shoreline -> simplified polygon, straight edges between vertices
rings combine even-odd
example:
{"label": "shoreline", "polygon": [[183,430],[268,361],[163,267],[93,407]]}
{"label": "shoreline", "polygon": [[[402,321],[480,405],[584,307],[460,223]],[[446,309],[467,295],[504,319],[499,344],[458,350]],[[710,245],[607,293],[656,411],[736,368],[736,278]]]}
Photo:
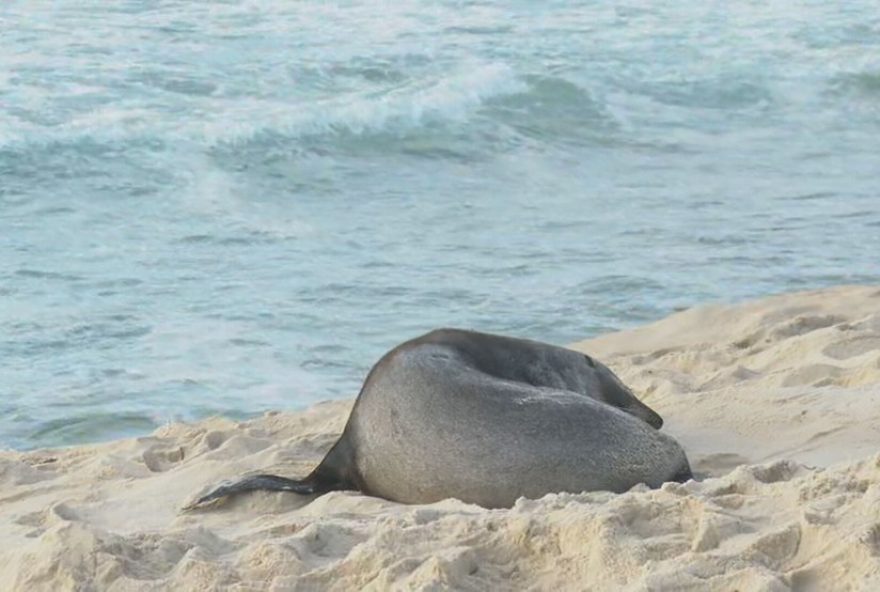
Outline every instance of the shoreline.
{"label": "shoreline", "polygon": [[278,589],[496,588],[629,589],[778,590],[880,587],[880,415],[880,286],[842,286],[820,290],[783,294],[737,304],[698,306],[646,325],[569,345],[599,358],[667,421],[663,429],[680,441],[702,481],[650,490],[639,486],[620,496],[602,492],[548,495],[539,500],[521,500],[510,510],[487,510],[451,499],[425,506],[405,506],[351,492],[334,492],[317,498],[271,493],[250,494],[210,511],[179,513],[179,507],[217,482],[257,470],[295,476],[308,472],[342,431],[352,400],[323,402],[301,412],[273,412],[242,422],[219,418],[162,427],[149,436],[66,448],[0,452],[0,520],[7,535],[0,544],[0,588],[7,590],[35,590]]}

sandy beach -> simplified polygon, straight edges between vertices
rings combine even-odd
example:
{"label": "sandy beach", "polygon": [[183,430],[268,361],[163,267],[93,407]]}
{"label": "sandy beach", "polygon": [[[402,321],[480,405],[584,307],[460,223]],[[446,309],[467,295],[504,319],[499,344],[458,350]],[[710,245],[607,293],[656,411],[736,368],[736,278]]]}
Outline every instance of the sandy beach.
{"label": "sandy beach", "polygon": [[846,286],[818,291],[780,295],[736,305],[709,305],[686,310],[649,325],[571,345],[604,361],[667,422],[663,428],[682,442],[699,480],[650,490],[640,486],[620,496],[602,492],[550,495],[538,500],[521,499],[512,509],[491,511],[452,500],[424,506],[405,506],[351,492],[335,492],[317,498],[275,493],[248,494],[211,510],[183,513],[180,508],[218,482],[255,470],[300,477],[309,471],[339,436],[352,401],[327,402],[298,413],[276,412],[244,423],[221,419],[165,426],[147,437],[65,449],[0,453],[0,590],[514,590],[880,590],[880,286]]}

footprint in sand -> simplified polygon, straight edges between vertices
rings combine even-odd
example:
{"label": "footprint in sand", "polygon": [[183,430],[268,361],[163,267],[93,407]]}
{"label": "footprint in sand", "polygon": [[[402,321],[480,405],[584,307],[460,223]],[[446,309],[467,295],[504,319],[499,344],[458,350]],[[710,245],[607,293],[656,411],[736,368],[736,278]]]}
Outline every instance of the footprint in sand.
{"label": "footprint in sand", "polygon": [[725,475],[740,465],[749,464],[749,459],[735,453],[717,453],[701,456],[697,456],[692,460],[694,477],[698,480]]}
{"label": "footprint in sand", "polygon": [[845,317],[830,315],[824,316],[800,316],[778,327],[771,332],[771,337],[775,340],[779,340],[802,335],[809,333],[813,331],[829,327],[846,321]]}
{"label": "footprint in sand", "polygon": [[871,351],[880,350],[880,336],[870,335],[865,335],[830,344],[821,351],[825,355],[833,359],[842,360],[860,356]]}
{"label": "footprint in sand", "polygon": [[[814,331],[841,324],[847,320],[844,316],[828,315],[819,316],[813,315],[811,316],[800,316],[780,324],[771,330],[764,328],[758,330],[733,344],[737,349],[752,349],[761,344],[767,345],[807,334]],[[757,348],[756,351],[762,351],[764,348]],[[770,326],[776,325],[775,319]]]}
{"label": "footprint in sand", "polygon": [[804,385],[819,386],[834,384],[838,384],[841,377],[844,373],[844,369],[837,366],[826,364],[811,364],[792,370],[782,382],[782,386],[787,387],[806,386]]}
{"label": "footprint in sand", "polygon": [[863,531],[863,532],[859,537],[859,542],[866,547],[871,556],[875,557],[880,556],[880,522],[876,522]]}
{"label": "footprint in sand", "polygon": [[22,515],[14,519],[14,523],[24,526],[34,527],[34,529],[26,534],[27,537],[34,538],[42,535],[49,526],[61,522],[68,522],[75,521],[79,519],[78,513],[65,503],[58,503],[46,509]]}
{"label": "footprint in sand", "polygon": [[163,472],[171,468],[184,459],[185,455],[184,448],[180,446],[168,447],[160,444],[152,446],[143,452],[143,460],[148,469],[153,472]]}
{"label": "footprint in sand", "polygon": [[205,434],[203,441],[206,447],[210,450],[214,450],[218,448],[229,438],[229,434],[224,431],[211,431]]}

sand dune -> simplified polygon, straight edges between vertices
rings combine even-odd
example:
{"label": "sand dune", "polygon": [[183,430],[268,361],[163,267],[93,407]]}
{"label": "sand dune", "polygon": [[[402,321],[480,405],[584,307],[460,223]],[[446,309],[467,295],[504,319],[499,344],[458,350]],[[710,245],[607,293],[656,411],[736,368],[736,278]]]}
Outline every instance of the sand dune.
{"label": "sand dune", "polygon": [[549,495],[539,500],[521,500],[512,509],[491,511],[452,500],[424,506],[404,506],[350,492],[336,492],[315,498],[263,493],[244,496],[212,511],[181,513],[179,508],[210,485],[255,469],[290,475],[304,475],[321,457],[342,429],[351,402],[326,402],[301,413],[277,413],[241,423],[218,419],[162,428],[149,437],[68,449],[0,453],[0,589],[5,590],[479,590],[880,590],[880,287],[842,287],[820,291],[779,296],[735,306],[708,306],[685,311],[651,325],[573,345],[602,359],[668,421],[665,428],[683,443],[701,480],[649,490],[640,486],[623,495],[603,493]]}

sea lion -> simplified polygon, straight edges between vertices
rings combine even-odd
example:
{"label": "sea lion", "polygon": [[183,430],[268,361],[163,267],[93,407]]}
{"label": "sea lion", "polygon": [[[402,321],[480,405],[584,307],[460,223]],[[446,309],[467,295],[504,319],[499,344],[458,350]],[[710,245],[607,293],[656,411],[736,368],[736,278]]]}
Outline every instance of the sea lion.
{"label": "sea lion", "polygon": [[451,497],[490,508],[511,506],[519,497],[538,498],[548,493],[602,490],[622,492],[641,482],[653,487],[672,480],[681,482],[692,477],[686,454],[674,439],[658,431],[663,422],[659,415],[638,400],[606,366],[581,353],[544,343],[456,329],[439,329],[400,345],[384,355],[368,374],[340,438],[317,467],[301,481],[270,475],[255,475],[217,488],[188,507],[200,507],[237,493],[258,490],[288,491],[303,494],[317,494],[345,488],[403,503],[429,503]]}

